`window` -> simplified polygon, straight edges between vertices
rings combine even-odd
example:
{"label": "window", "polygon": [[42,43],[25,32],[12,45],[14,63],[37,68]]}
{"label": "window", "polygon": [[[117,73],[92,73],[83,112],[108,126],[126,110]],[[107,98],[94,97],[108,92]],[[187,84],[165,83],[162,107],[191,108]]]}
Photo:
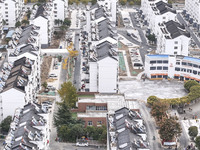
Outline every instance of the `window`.
{"label": "window", "polygon": [[8,17],[8,15],[4,16],[7,17]]}
{"label": "window", "polygon": [[157,60],[157,63],[160,64],[162,63],[162,60]]}
{"label": "window", "polygon": [[5,6],[8,6],[7,2],[6,4],[5,2]]}
{"label": "window", "polygon": [[176,62],[176,65],[180,65],[180,62]]}
{"label": "window", "polygon": [[174,49],[178,49],[178,47],[176,46],[174,46]]}
{"label": "window", "polygon": [[187,65],[187,63],[186,62],[182,62],[182,65]]}
{"label": "window", "polygon": [[155,76],[151,76],[152,79],[157,77]]}
{"label": "window", "polygon": [[199,66],[195,64],[193,64],[193,67],[198,68],[199,68]]}
{"label": "window", "polygon": [[97,126],[102,125],[102,121],[97,121]]}
{"label": "window", "polygon": [[168,64],[168,60],[163,60],[164,65],[165,64]]}
{"label": "window", "polygon": [[174,44],[178,44],[178,41],[175,41]]}
{"label": "window", "polygon": [[198,72],[198,75],[200,75],[200,72]]}
{"label": "window", "polygon": [[178,54],[176,53],[178,52],[174,52],[174,55]]}
{"label": "window", "polygon": [[54,11],[54,13],[57,13],[57,11]]}
{"label": "window", "polygon": [[193,70],[193,74],[195,74],[196,76],[197,72],[196,70],[195,70]]}
{"label": "window", "polygon": [[187,63],[189,64],[187,65],[192,67],[194,65],[191,63]]}
{"label": "window", "polygon": [[176,67],[175,66],[175,71],[180,71],[180,68]]}
{"label": "window", "polygon": [[8,9],[8,7],[5,7],[5,9]]}
{"label": "window", "polygon": [[86,110],[96,110],[96,106],[86,106]]}
{"label": "window", "polygon": [[8,22],[8,19],[4,20],[7,22]]}
{"label": "window", "polygon": [[157,70],[162,70],[162,68],[163,67],[159,66],[158,65]]}
{"label": "window", "polygon": [[163,67],[163,70],[168,70],[168,67]]}
{"label": "window", "polygon": [[8,14],[7,10],[5,13],[6,14]]}
{"label": "window", "polygon": [[88,121],[88,126],[92,126],[93,124],[93,122],[92,121]]}
{"label": "window", "polygon": [[169,77],[167,75],[163,75],[163,78],[167,79]]}
{"label": "window", "polygon": [[150,70],[156,70],[156,67],[150,67]]}
{"label": "window", "polygon": [[162,75],[158,75],[158,78],[162,78]]}
{"label": "window", "polygon": [[163,17],[163,19],[166,19],[166,17]]}
{"label": "window", "polygon": [[179,76],[174,76],[175,79],[179,79]]}
{"label": "window", "polygon": [[57,17],[57,15],[54,15],[54,17]]}
{"label": "window", "polygon": [[156,61],[150,61],[150,64],[152,64],[156,63]]}
{"label": "window", "polygon": [[96,110],[107,110],[107,106],[96,106]]}
{"label": "window", "polygon": [[191,69],[187,69],[188,74],[189,73],[192,73],[192,70]]}
{"label": "window", "polygon": [[182,73],[183,72],[186,72],[186,69],[185,68],[181,68]]}

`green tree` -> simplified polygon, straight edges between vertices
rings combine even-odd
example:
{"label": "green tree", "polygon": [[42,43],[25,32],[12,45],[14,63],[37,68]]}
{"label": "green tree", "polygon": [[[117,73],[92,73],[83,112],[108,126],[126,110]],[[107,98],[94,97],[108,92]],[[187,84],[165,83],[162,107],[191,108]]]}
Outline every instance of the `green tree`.
{"label": "green tree", "polygon": [[16,28],[21,26],[21,22],[19,21],[15,23],[15,26]]}
{"label": "green tree", "polygon": [[91,0],[92,5],[96,4],[97,2],[97,0]]}
{"label": "green tree", "polygon": [[155,104],[154,102],[151,110],[151,112],[152,116],[157,117],[155,118],[159,121],[163,119],[162,118],[166,116],[166,111],[168,110],[169,106],[170,105],[166,103],[161,101],[160,99],[159,102],[158,100]]}
{"label": "green tree", "polygon": [[71,24],[71,20],[70,20],[67,18],[65,18],[63,24],[64,25],[68,26],[68,28]]}
{"label": "green tree", "polygon": [[87,5],[90,0],[81,0],[82,3],[86,5]]}
{"label": "green tree", "polygon": [[10,126],[10,125],[12,121],[12,116],[9,116],[5,118],[0,125],[1,127],[1,132],[4,133],[8,133]]}
{"label": "green tree", "polygon": [[120,0],[120,4],[122,5],[126,5],[127,1],[128,0]]}
{"label": "green tree", "polygon": [[61,86],[61,87],[58,91],[58,93],[62,101],[63,102],[69,106],[71,108],[73,108],[77,105],[75,105],[78,99],[78,97],[76,89],[70,81],[66,82],[64,82]]}
{"label": "green tree", "polygon": [[70,111],[69,106],[64,103],[58,103],[58,111],[55,113],[54,118],[54,124],[57,128],[58,127],[62,125],[66,125],[73,124],[75,123],[75,120],[72,119],[72,116]]}
{"label": "green tree", "polygon": [[188,100],[189,102],[195,100],[200,97],[200,86],[198,85],[193,85],[190,89],[190,93],[188,95]]}
{"label": "green tree", "polygon": [[188,80],[190,81],[186,81],[184,84],[184,88],[188,91],[190,91],[190,88],[195,85],[199,85],[199,83],[193,80]]}
{"label": "green tree", "polygon": [[131,1],[130,0],[129,5],[134,5],[134,3],[135,2]]}
{"label": "green tree", "polygon": [[173,140],[175,136],[176,136],[181,133],[181,129],[182,130],[180,125],[175,119],[169,118],[169,119],[167,118],[165,119],[164,120],[160,122],[160,128],[159,132],[161,139],[168,141]]}
{"label": "green tree", "polygon": [[193,138],[197,136],[198,134],[198,128],[196,126],[192,126],[188,128],[188,132],[191,137]]}
{"label": "green tree", "polygon": [[156,39],[155,34],[151,34],[147,35],[147,38],[150,42],[155,44],[156,43]]}
{"label": "green tree", "polygon": [[149,96],[147,100],[147,103],[151,105],[152,106],[154,102],[160,101],[159,100],[159,98],[155,96]]}
{"label": "green tree", "polygon": [[54,24],[59,26],[60,24],[60,20],[59,19],[55,19],[54,22]]}
{"label": "green tree", "polygon": [[28,10],[27,13],[27,19],[30,19],[31,14],[31,10]]}
{"label": "green tree", "polygon": [[93,126],[87,126],[86,128],[86,132],[87,136],[92,137],[94,136],[95,131],[95,127]]}
{"label": "green tree", "polygon": [[195,140],[196,147],[200,150],[200,136],[197,136]]}
{"label": "green tree", "polygon": [[81,137],[85,135],[85,133],[84,126],[81,124],[76,124],[72,126],[71,129],[70,137],[73,139],[71,139],[72,141],[70,142],[74,142],[77,140],[75,139],[80,139]]}
{"label": "green tree", "polygon": [[29,24],[29,21],[27,20],[22,20],[21,24],[29,25],[27,24]]}
{"label": "green tree", "polygon": [[58,132],[56,133],[58,133],[58,137],[61,138],[62,141],[65,142],[70,141],[71,140],[69,136],[70,136],[71,130],[67,125],[62,125],[58,128]]}
{"label": "green tree", "polygon": [[43,89],[46,89],[48,85],[46,81],[41,85],[45,88]]}

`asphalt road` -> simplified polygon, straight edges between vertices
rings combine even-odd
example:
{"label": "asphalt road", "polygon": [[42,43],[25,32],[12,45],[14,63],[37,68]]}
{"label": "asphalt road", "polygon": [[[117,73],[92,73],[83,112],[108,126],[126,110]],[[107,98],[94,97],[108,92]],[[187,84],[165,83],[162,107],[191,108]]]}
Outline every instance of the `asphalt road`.
{"label": "asphalt road", "polygon": [[195,34],[193,32],[187,25],[187,23],[184,19],[180,14],[179,12],[177,15],[177,18],[180,23],[185,25],[187,31],[191,33],[190,34],[192,38],[198,46],[200,49],[200,42],[197,38]]}
{"label": "asphalt road", "polygon": [[138,41],[132,38],[131,38],[128,36],[127,35],[126,29],[120,29],[119,27],[118,32],[118,33],[125,37],[125,38],[131,42],[140,46],[139,51],[140,49],[140,53],[143,63],[145,62],[145,55],[149,54],[147,52],[147,50],[151,48],[152,49],[156,49],[156,47],[154,46],[148,45],[148,44],[142,29],[141,28],[136,26],[136,20],[134,19],[135,13],[129,13],[130,15],[131,20],[134,27],[134,28],[138,30],[141,40],[141,42]]}
{"label": "asphalt road", "polygon": [[80,69],[81,63],[81,53],[79,47],[79,37],[80,39],[79,35],[80,37],[80,33],[81,32],[77,31],[76,30],[75,39],[74,45],[76,50],[78,50],[79,53],[75,62],[74,78],[74,85],[77,89],[78,90],[80,89],[80,85],[81,81],[79,80],[81,80],[80,76],[80,72],[81,68]]}

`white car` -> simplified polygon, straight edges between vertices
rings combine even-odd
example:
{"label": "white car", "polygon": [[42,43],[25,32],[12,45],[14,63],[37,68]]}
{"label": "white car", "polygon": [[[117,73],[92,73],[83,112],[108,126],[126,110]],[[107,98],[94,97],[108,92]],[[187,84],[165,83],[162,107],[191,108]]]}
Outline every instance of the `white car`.
{"label": "white car", "polygon": [[88,142],[78,142],[77,141],[76,146],[82,146],[80,147],[88,146]]}
{"label": "white car", "polygon": [[57,77],[57,75],[52,73],[53,74],[49,74],[50,79],[52,77]]}

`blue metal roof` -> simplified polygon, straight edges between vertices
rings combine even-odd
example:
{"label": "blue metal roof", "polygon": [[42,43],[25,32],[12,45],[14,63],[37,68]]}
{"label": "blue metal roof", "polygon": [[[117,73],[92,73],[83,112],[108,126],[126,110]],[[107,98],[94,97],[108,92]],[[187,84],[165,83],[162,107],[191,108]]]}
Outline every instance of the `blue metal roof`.
{"label": "blue metal roof", "polygon": [[190,57],[186,56],[182,59],[185,60],[187,60],[200,63],[200,59],[198,58]]}
{"label": "blue metal roof", "polygon": [[7,33],[6,38],[11,38],[14,32],[14,30],[11,30]]}
{"label": "blue metal roof", "polygon": [[148,57],[161,58],[166,58],[170,56],[168,55],[147,55]]}

